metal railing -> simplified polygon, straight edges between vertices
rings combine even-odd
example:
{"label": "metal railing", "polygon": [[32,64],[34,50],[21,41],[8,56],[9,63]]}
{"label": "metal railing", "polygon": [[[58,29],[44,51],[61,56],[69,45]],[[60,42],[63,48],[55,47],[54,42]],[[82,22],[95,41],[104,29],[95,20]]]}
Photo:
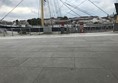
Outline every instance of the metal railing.
{"label": "metal railing", "polygon": [[[0,36],[5,36],[3,37],[7,36],[11,36],[22,35],[20,36],[27,35],[39,35],[43,34],[43,28],[34,28],[28,27],[30,28],[26,27],[28,28],[22,28],[18,27],[20,28],[0,28]],[[113,24],[85,24],[87,25],[83,27],[85,28],[83,28],[85,33],[100,32],[113,31]],[[69,25],[65,26],[63,30],[64,30],[64,33],[80,33],[80,26],[76,26],[72,27],[74,26],[67,26]],[[52,33],[62,34],[61,33],[61,27],[53,27],[52,29]]]}

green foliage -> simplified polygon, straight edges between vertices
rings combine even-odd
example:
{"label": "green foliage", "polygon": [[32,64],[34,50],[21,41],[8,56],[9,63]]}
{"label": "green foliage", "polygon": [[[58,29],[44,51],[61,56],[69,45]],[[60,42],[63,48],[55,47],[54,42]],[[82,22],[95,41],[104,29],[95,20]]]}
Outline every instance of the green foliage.
{"label": "green foliage", "polygon": [[66,16],[63,17],[64,20],[68,20],[68,17]]}
{"label": "green foliage", "polygon": [[19,23],[18,19],[17,21],[16,19],[16,25],[20,24]]}
{"label": "green foliage", "polygon": [[99,24],[99,22],[94,22],[94,24]]}
{"label": "green foliage", "polygon": [[32,19],[28,19],[27,22],[31,25],[41,25],[41,19],[39,18],[34,18]]}
{"label": "green foliage", "polygon": [[62,17],[57,17],[58,19],[63,20],[68,20],[68,17],[66,16]]}

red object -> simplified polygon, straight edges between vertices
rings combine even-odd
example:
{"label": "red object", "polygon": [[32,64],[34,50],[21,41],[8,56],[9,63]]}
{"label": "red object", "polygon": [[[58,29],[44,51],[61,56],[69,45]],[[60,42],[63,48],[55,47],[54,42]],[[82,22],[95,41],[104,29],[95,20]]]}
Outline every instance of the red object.
{"label": "red object", "polygon": [[78,23],[80,24],[80,32],[83,33],[84,31],[84,23],[82,22]]}
{"label": "red object", "polygon": [[61,26],[64,27],[64,22],[61,22]]}
{"label": "red object", "polygon": [[82,22],[78,23],[81,25],[84,25],[84,23]]}

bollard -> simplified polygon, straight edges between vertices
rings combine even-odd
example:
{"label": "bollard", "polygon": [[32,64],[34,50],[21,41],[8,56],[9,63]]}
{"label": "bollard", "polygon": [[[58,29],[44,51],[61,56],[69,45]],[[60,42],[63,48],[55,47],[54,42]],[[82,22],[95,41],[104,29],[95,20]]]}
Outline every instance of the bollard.
{"label": "bollard", "polygon": [[29,33],[31,36],[31,28],[29,28]]}
{"label": "bollard", "polygon": [[84,31],[84,23],[82,22],[78,23],[80,24],[80,33],[83,33]]}
{"label": "bollard", "polygon": [[60,34],[60,29],[59,28],[61,27],[60,24],[58,30],[58,34]]}
{"label": "bollard", "polygon": [[22,29],[20,27],[20,33],[22,36]]}
{"label": "bollard", "polygon": [[3,29],[3,36],[5,37],[6,36],[5,33],[5,29]]}
{"label": "bollard", "polygon": [[14,36],[13,32],[13,28],[11,28],[12,34],[12,36]]}
{"label": "bollard", "polygon": [[40,31],[40,26],[39,29],[39,36],[41,34]]}
{"label": "bollard", "polygon": [[67,23],[66,28],[67,26],[66,31],[67,35],[69,33],[69,29],[67,28],[69,28]]}

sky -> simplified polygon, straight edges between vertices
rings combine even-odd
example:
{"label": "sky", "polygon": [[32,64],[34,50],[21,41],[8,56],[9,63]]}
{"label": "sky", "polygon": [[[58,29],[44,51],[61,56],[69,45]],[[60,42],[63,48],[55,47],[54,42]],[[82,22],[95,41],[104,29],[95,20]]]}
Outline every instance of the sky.
{"label": "sky", "polygon": [[[114,3],[117,1],[118,3],[118,0],[91,0],[95,4],[99,7],[106,12],[105,13],[93,5],[93,4],[88,1],[90,0],[47,0],[44,4],[44,8],[45,18],[54,17],[63,16],[74,17],[78,17],[79,15],[82,16],[89,16],[86,14],[85,13],[89,13],[90,15],[97,16],[107,16],[107,14],[106,13],[108,13],[110,15],[114,13],[115,13],[115,8]],[[13,20],[20,19],[24,20],[27,19],[36,18],[40,17],[40,0],[23,0],[23,2],[13,11],[3,20]],[[22,0],[0,0],[0,19],[1,19],[11,10]],[[78,9],[78,8],[85,12],[84,13],[79,10]],[[72,5],[71,6],[67,5],[68,4]],[[63,3],[67,3],[67,4],[63,4]],[[49,1],[49,4],[48,2]]]}

